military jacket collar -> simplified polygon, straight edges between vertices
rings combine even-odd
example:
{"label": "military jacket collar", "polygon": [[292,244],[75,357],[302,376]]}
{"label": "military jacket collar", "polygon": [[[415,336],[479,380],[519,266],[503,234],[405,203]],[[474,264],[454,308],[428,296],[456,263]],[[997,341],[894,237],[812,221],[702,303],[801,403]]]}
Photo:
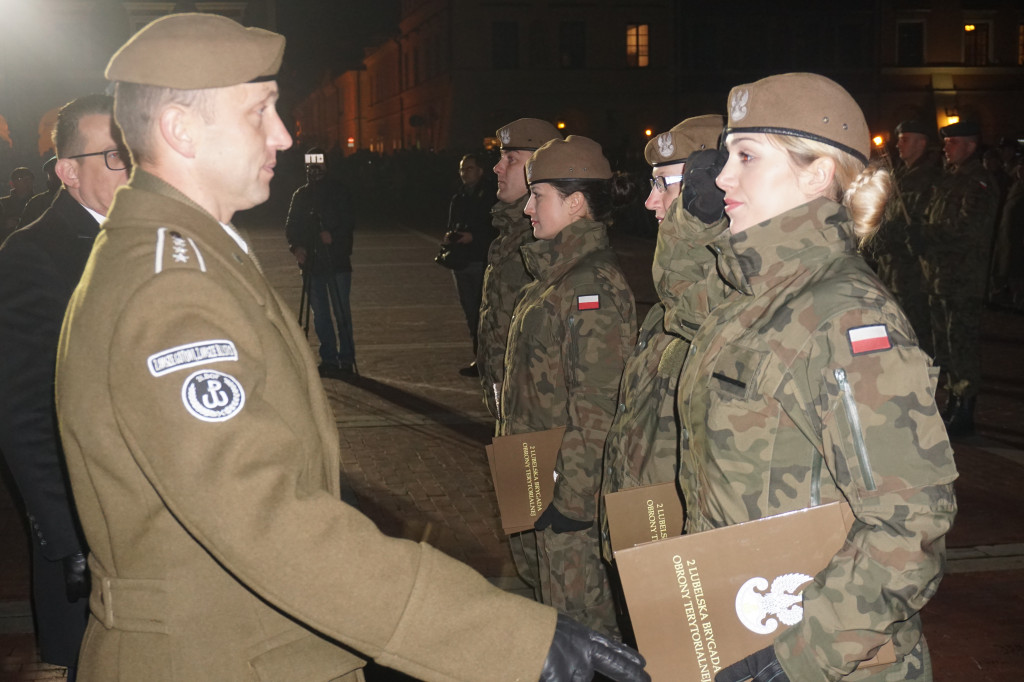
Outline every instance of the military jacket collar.
{"label": "military jacket collar", "polygon": [[[236,261],[240,263],[249,260],[243,248],[234,240],[215,217],[178,190],[158,177],[136,168],[128,184],[117,191],[106,222],[101,226],[107,231],[130,229],[139,225],[139,216],[147,216],[156,227],[171,227],[187,224],[190,232],[196,233],[213,248],[224,253],[233,253]],[[121,214],[132,216],[132,220],[120,221]]]}
{"label": "military jacket collar", "polygon": [[523,212],[529,197],[529,191],[519,199],[511,203],[499,201],[492,207],[491,212],[493,225],[503,237],[507,233],[521,233],[531,228],[530,223],[525,217]]}
{"label": "military jacket collar", "polygon": [[712,245],[719,258],[719,269],[724,280],[742,293],[749,295],[761,295],[789,279],[796,273],[807,268],[807,264],[825,262],[837,253],[853,253],[856,249],[846,209],[831,199],[818,198],[737,234],[725,232]]}
{"label": "military jacket collar", "polygon": [[549,281],[571,268],[574,263],[591,253],[610,248],[605,224],[590,219],[584,218],[570,224],[550,240],[537,240],[521,247],[527,271],[537,280]]}

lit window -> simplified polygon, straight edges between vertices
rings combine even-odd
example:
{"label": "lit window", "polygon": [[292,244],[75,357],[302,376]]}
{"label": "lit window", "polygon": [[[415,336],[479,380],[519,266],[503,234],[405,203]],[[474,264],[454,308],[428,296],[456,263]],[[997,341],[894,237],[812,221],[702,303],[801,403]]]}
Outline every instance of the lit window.
{"label": "lit window", "polygon": [[964,24],[964,64],[974,66],[983,66],[990,63],[989,57],[990,43],[989,45],[990,25],[987,21]]}
{"label": "lit window", "polygon": [[626,53],[627,65],[631,67],[649,67],[649,24],[628,24],[626,28]]}

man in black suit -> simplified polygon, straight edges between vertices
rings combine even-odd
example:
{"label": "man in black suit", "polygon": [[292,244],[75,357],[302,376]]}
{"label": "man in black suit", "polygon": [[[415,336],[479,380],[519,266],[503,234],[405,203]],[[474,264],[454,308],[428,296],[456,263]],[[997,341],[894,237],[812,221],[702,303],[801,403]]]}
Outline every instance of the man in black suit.
{"label": "man in black suit", "polygon": [[88,552],[81,534],[65,472],[64,460],[55,418],[54,383],[56,349],[66,306],[82,274],[90,251],[117,188],[128,181],[128,158],[112,120],[112,98],[102,95],[90,95],[72,101],[60,109],[54,135],[57,156],[56,171],[63,184],[49,209],[36,221],[14,232],[0,247],[0,387],[0,447],[28,513],[33,552],[33,606],[42,661],[68,667],[71,680],[88,615],[89,580],[85,557]]}

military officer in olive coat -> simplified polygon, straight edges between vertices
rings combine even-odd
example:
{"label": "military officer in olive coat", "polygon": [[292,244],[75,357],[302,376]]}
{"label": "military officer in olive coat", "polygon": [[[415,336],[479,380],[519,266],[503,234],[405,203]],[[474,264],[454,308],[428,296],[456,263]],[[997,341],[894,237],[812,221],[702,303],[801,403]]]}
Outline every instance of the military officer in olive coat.
{"label": "military officer in olive coat", "polygon": [[234,212],[266,201],[277,153],[292,144],[275,108],[284,37],[209,14],[179,14],[157,19],[129,40],[111,59],[105,75],[116,83],[115,114],[136,166],[129,185],[119,191],[69,307],[58,350],[57,407],[76,502],[91,549],[91,615],[80,659],[81,680],[293,681],[361,679],[362,655],[425,680],[587,680],[596,671],[621,680],[647,680],[639,656],[543,606],[497,590],[475,572],[426,545],[386,537],[365,517],[339,500],[339,449],[335,421],[307,345],[291,314],[260,273],[246,243],[230,224]]}

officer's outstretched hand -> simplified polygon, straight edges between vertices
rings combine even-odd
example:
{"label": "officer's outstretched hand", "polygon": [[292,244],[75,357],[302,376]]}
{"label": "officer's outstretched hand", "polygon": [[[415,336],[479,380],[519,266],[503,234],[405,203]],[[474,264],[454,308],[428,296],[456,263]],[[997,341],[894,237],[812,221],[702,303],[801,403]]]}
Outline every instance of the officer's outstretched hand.
{"label": "officer's outstretched hand", "polygon": [[741,682],[747,680],[754,682],[790,682],[777,657],[773,646],[768,646],[733,664],[719,671],[715,677],[715,682]]}
{"label": "officer's outstretched hand", "polygon": [[589,682],[597,672],[617,682],[650,682],[650,677],[644,670],[645,661],[641,655],[626,645],[613,641],[601,634],[587,628],[563,614],[559,614],[553,640],[541,673],[540,682]]}
{"label": "officer's outstretched hand", "polygon": [[579,521],[568,517],[561,513],[552,503],[545,509],[535,523],[534,530],[543,530],[549,527],[557,534],[580,531],[588,529],[593,525],[593,521]]}
{"label": "officer's outstretched hand", "polygon": [[690,154],[685,165],[682,196],[683,206],[686,210],[706,224],[714,223],[724,215],[724,191],[718,188],[715,181],[728,159],[728,152],[723,149],[710,149]]}

